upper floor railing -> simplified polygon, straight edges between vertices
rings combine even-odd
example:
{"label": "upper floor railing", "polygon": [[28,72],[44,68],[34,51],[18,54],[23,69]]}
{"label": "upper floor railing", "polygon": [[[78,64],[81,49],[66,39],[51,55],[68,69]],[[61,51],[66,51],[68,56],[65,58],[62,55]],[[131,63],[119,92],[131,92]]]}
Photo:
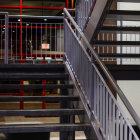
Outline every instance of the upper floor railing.
{"label": "upper floor railing", "polygon": [[[15,63],[29,61],[35,62],[36,61],[48,60],[52,59],[59,60],[63,60],[64,44],[64,32],[63,21],[63,17],[59,17],[39,16],[12,16],[11,14],[9,17],[7,13],[7,20],[9,20],[10,21],[2,22],[6,19],[1,19],[0,24],[0,31],[1,29],[0,36],[1,40],[0,41],[0,57],[1,63]],[[7,23],[7,27],[5,27],[5,23]],[[6,47],[6,43],[8,43],[7,45]]]}
{"label": "upper floor railing", "polygon": [[[127,139],[131,140],[136,139],[134,140],[139,140],[139,139],[126,116],[123,112],[114,96],[113,97],[114,92],[110,90],[110,89],[106,83],[96,65],[98,64],[110,82],[115,92],[115,94],[119,95],[120,98],[131,115],[135,121],[137,126],[140,128],[140,120],[137,114],[127,99],[124,94],[115,81],[104,64],[99,57],[96,52],[89,43],[88,41],[79,27],[65,8],[64,11],[66,15],[66,17],[64,21],[65,31],[65,48],[66,62],[69,66],[73,73],[77,82],[77,85],[80,86],[82,91],[84,95],[87,100],[88,107],[92,111],[88,113],[89,116],[92,121],[93,126],[95,130],[97,133],[98,139],[102,140],[102,135],[104,139],[109,140],[113,139],[114,140],[119,140],[117,139],[123,140],[127,140]],[[74,26],[75,30],[72,30]],[[101,134],[100,136],[100,131],[98,130],[101,130]],[[97,123],[93,123],[95,122],[95,119]]]}
{"label": "upper floor railing", "polygon": [[0,45],[1,47],[0,52],[4,57],[3,56],[3,61],[6,65],[8,62],[8,28],[9,20],[8,13],[4,12],[1,12],[0,15],[0,30],[1,28],[0,33]]}

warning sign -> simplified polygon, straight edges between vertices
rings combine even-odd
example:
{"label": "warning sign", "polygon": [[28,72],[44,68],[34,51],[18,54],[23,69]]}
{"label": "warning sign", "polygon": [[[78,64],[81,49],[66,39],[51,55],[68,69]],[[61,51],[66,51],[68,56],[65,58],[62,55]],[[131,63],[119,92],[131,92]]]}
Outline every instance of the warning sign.
{"label": "warning sign", "polygon": [[50,48],[49,44],[42,44],[42,49],[50,49]]}

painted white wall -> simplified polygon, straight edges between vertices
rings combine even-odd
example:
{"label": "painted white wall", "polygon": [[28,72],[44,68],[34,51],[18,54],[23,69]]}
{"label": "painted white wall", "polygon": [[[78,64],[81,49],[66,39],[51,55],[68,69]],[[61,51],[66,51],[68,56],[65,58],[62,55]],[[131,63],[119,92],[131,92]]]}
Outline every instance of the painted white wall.
{"label": "painted white wall", "polygon": [[[125,94],[128,99],[140,117],[140,81],[117,81],[118,84],[122,90]],[[119,3],[117,4],[118,10],[140,10],[140,4],[136,3]],[[140,35],[126,35],[126,34],[122,36],[123,40],[124,41],[129,40],[127,41],[132,41],[137,40],[135,41],[140,41]],[[140,47],[135,48],[135,46],[133,49],[129,47],[124,47],[122,51],[123,51],[123,53],[129,52],[128,53],[132,52],[133,53],[140,53]],[[140,59],[123,59],[122,63],[125,64],[140,64]],[[140,22],[134,21],[124,21],[122,24],[125,26],[140,26]],[[130,115],[125,108],[122,103],[118,96],[117,98],[123,110],[127,115],[128,118],[132,124],[135,124]],[[120,22],[116,23],[119,25],[120,25]],[[120,48],[118,48],[118,53],[120,50]],[[120,64],[120,61],[118,61],[118,64]],[[119,40],[119,36],[117,36],[118,38]]]}

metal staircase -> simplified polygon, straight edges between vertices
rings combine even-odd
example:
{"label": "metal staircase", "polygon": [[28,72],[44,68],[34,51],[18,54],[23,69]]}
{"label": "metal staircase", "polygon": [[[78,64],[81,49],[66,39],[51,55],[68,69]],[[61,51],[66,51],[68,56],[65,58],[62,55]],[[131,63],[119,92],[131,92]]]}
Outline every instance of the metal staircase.
{"label": "metal staircase", "polygon": [[[40,139],[39,138],[45,139],[45,135],[43,138],[40,134],[50,134],[48,132],[60,132],[60,139],[64,139],[71,140],[75,139],[75,131],[84,131],[88,133],[92,130],[90,123],[87,118],[85,124],[84,121],[76,122],[75,117],[76,115],[81,116],[81,119],[85,117],[86,115],[81,103],[80,99],[78,95],[74,95],[72,91],[74,91],[74,85],[69,83],[69,76],[66,71],[64,64],[33,64],[35,65],[29,64],[10,64],[8,65],[0,65],[0,82],[1,80],[0,88],[1,92],[7,93],[10,89],[10,92],[16,92],[13,90],[24,90],[25,94],[27,90],[33,90],[33,89],[42,91],[43,90],[59,89],[61,92],[54,95],[43,95],[45,96],[38,95],[34,96],[30,95],[20,96],[0,96],[0,103],[5,102],[8,104],[16,102],[21,102],[19,103],[25,104],[24,109],[14,109],[10,108],[10,104],[8,109],[4,109],[0,110],[0,117],[13,116],[18,116],[33,117],[41,117],[50,118],[55,117],[58,119],[58,123],[54,123],[40,122],[41,123],[33,122],[20,122],[16,119],[10,123],[0,124],[0,133],[4,133],[8,134],[8,138],[15,139],[19,137],[17,137],[20,133],[24,139],[31,139],[30,134],[34,135],[39,134],[35,139]],[[61,107],[53,108],[44,108],[36,109],[34,106],[34,102],[38,102],[37,101],[47,105],[47,103],[59,103]],[[28,109],[26,106],[26,102],[32,102],[32,109]],[[35,84],[20,84],[20,80],[28,81]],[[41,80],[46,80],[47,84],[42,84]],[[47,137],[48,140],[51,138]],[[8,84],[3,84],[6,82]],[[59,80],[59,84],[57,83]]]}
{"label": "metal staircase", "polygon": [[[45,133],[49,136],[50,132],[60,132],[60,140],[76,140],[75,131],[84,131],[87,140],[139,140],[139,130],[135,130],[124,112],[122,107],[118,104],[117,96],[119,96],[124,106],[132,117],[137,127],[140,128],[140,119],[133,107],[125,95],[116,82],[116,80],[140,80],[139,71],[140,70],[139,65],[122,65],[125,57],[125,59],[129,58],[130,60],[138,58],[140,54],[136,51],[140,44],[137,36],[140,32],[139,27],[131,27],[123,26],[123,21],[139,21],[139,11],[128,11],[114,9],[116,2],[132,2],[139,3],[139,0],[89,0],[78,0],[76,4],[76,16],[75,20],[67,9],[64,9],[64,38],[65,36],[64,45],[64,63],[50,64],[7,64],[9,62],[8,51],[8,44],[6,44],[6,33],[5,36],[5,52],[4,59],[6,64],[1,64],[0,67],[0,92],[5,94],[9,92],[20,92],[20,96],[0,96],[0,102],[20,102],[20,109],[11,110],[7,109],[0,110],[0,116],[15,116],[34,117],[41,117],[50,118],[55,115],[59,121],[56,123],[22,123],[16,123],[0,124],[0,133],[7,133],[11,136],[20,135],[24,134],[31,139],[28,134],[40,134]],[[42,109],[24,109],[25,102],[32,102],[38,101],[42,102]],[[26,96],[23,94],[28,90],[35,90],[36,92],[41,91],[42,95]],[[52,96],[46,96],[46,90],[53,90],[57,91],[54,89],[59,89],[59,94]],[[44,58],[52,53],[53,49],[50,49],[50,54],[43,53],[39,54],[37,48],[35,54],[30,54],[36,58],[41,55]],[[60,107],[50,109],[46,108],[46,103],[58,103]],[[123,48],[134,47],[135,53],[129,52],[123,54]],[[31,56],[27,54],[23,57],[21,52],[19,60]],[[60,33],[63,27],[57,28],[56,25],[50,29],[60,29]],[[24,81],[30,81],[29,84],[24,84]],[[78,116],[78,123],[74,118]],[[57,44],[55,39],[53,43]],[[133,33],[135,37],[133,41]],[[12,53],[10,58],[13,58]],[[37,34],[37,27],[36,29],[36,36]],[[52,32],[56,34],[57,31]],[[55,45],[55,52],[57,49]],[[129,39],[127,38],[129,34]]]}

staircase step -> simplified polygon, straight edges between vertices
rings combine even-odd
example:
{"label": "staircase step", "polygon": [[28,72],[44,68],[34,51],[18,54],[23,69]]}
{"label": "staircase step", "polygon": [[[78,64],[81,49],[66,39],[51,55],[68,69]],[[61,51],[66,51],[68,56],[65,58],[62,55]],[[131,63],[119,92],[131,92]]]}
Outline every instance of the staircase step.
{"label": "staircase step", "polygon": [[0,116],[39,116],[54,115],[80,115],[84,114],[85,110],[84,112],[84,109],[40,109],[36,110],[0,110]]}
{"label": "staircase step", "polygon": [[70,85],[60,84],[59,85],[55,84],[42,85],[38,84],[22,85],[12,84],[4,84],[2,85],[1,83],[0,88],[1,89],[9,89],[7,90],[12,89],[22,89],[26,90],[33,89],[57,89],[58,88],[63,89],[70,88],[74,88],[74,85]]}
{"label": "staircase step", "polygon": [[140,44],[140,41],[107,41],[97,40],[99,41],[95,41],[94,44],[94,45],[101,46],[111,46],[109,45],[114,46],[118,46],[116,45],[121,46],[130,46],[128,47],[132,46],[130,47],[134,46],[138,46],[139,48]]}
{"label": "staircase step", "polygon": [[140,27],[124,27],[110,26],[104,26],[102,27],[100,32],[104,32],[113,33],[117,33],[128,34],[126,33],[131,34],[140,34]]}
{"label": "staircase step", "polygon": [[[117,80],[140,80],[140,66],[138,65],[116,65],[110,64],[112,65],[106,65],[108,69],[116,81]],[[100,73],[101,72],[104,77],[105,79],[106,77],[100,68],[99,66]]]}
{"label": "staircase step", "polygon": [[113,0],[116,2],[127,2],[136,3],[140,3],[140,0]]}
{"label": "staircase step", "polygon": [[109,57],[114,58],[140,58],[140,54],[116,54],[109,53],[105,54],[99,54],[100,57],[104,57],[109,58]]}
{"label": "staircase step", "polygon": [[79,97],[77,96],[1,96],[0,98],[0,102],[11,102],[26,101],[45,101],[49,103],[50,102],[66,101],[79,101]]}
{"label": "staircase step", "polygon": [[58,73],[0,73],[0,80],[45,80],[52,79],[50,80],[54,79],[52,80],[63,79],[68,79],[69,75],[68,77],[68,74]]}
{"label": "staircase step", "polygon": [[63,132],[64,130],[64,132],[75,131],[90,131],[91,126],[89,125],[91,124],[24,124],[14,125],[10,124],[12,125],[0,125],[0,133],[19,133],[34,132],[61,132],[59,131]]}
{"label": "staircase step", "polygon": [[31,72],[32,73],[37,72],[42,73],[40,72],[55,73],[53,72],[57,73],[64,72],[65,70],[65,65],[63,64],[7,64],[9,65],[4,64],[0,64],[0,72],[25,72],[23,73],[27,72]]}
{"label": "staircase step", "polygon": [[122,10],[110,10],[108,13],[107,17],[106,18],[106,19],[113,20],[125,20],[128,21],[126,20],[131,21],[140,21],[140,11],[136,11]]}

